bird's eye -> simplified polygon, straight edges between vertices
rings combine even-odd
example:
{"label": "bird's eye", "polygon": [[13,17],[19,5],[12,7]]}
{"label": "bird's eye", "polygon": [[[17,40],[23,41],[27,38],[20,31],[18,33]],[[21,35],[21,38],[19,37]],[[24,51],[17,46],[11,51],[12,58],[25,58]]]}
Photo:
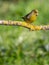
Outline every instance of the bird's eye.
{"label": "bird's eye", "polygon": [[36,13],[36,16],[38,16],[38,13]]}
{"label": "bird's eye", "polygon": [[37,13],[36,16],[38,16]]}

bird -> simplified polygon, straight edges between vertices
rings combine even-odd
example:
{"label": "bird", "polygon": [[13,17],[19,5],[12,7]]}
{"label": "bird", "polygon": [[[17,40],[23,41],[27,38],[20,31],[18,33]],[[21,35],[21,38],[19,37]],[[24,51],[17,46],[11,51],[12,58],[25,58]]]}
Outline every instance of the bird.
{"label": "bird", "polygon": [[38,15],[38,11],[39,10],[35,9],[33,10],[23,17],[22,17],[25,22],[30,23],[34,22],[36,19]]}

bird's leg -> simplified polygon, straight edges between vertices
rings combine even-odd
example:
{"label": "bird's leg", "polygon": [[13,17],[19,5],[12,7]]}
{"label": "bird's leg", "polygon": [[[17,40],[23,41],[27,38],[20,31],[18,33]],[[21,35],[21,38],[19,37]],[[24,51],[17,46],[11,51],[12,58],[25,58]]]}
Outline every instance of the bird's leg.
{"label": "bird's leg", "polygon": [[32,31],[32,24],[27,22],[27,26],[29,29],[29,31]]}

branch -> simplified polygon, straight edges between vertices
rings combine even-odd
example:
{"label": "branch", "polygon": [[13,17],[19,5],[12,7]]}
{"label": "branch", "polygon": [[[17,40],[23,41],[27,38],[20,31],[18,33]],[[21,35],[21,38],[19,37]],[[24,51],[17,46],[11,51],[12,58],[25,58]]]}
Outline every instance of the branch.
{"label": "branch", "polygon": [[21,21],[12,21],[8,20],[10,21],[0,20],[0,25],[6,25],[17,26],[21,26],[29,29],[33,31],[36,30],[49,30],[49,25],[42,25],[44,26],[40,25],[42,26],[37,26],[27,23],[24,21],[25,22]]}

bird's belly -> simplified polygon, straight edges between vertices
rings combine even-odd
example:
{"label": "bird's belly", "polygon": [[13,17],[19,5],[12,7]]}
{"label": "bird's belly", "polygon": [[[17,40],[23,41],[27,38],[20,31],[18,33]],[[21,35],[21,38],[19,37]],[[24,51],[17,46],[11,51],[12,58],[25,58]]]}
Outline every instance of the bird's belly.
{"label": "bird's belly", "polygon": [[36,20],[36,16],[31,16],[30,18],[30,22],[34,22]]}

